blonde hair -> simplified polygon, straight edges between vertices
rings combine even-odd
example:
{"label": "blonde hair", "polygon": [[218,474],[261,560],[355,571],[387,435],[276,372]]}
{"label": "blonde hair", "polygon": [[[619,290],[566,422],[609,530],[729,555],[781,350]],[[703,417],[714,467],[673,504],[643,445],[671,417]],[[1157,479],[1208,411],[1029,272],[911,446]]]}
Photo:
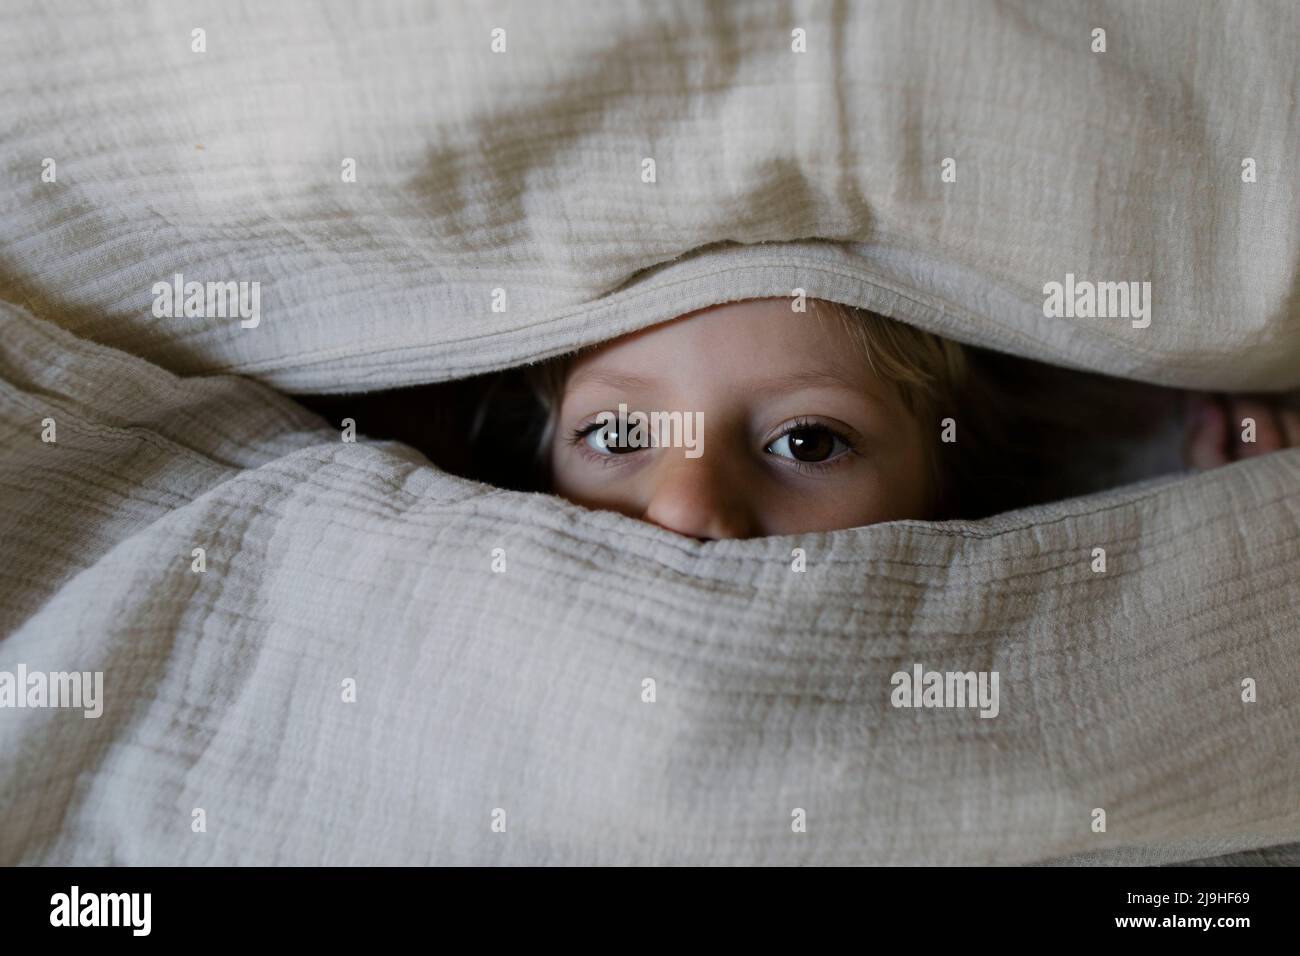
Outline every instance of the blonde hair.
{"label": "blonde hair", "polygon": [[831,316],[841,322],[874,374],[881,380],[894,386],[904,407],[920,427],[930,485],[932,510],[941,515],[953,510],[956,495],[951,470],[943,465],[939,451],[940,425],[944,418],[955,417],[961,395],[968,386],[969,370],[965,349],[958,343],[864,309],[822,300],[812,300],[814,314]]}

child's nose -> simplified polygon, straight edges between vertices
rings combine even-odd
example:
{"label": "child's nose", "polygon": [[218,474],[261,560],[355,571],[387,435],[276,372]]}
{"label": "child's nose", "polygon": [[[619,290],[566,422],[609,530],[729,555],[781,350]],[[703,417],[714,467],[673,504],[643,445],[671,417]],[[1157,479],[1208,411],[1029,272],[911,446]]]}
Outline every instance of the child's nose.
{"label": "child's nose", "polygon": [[682,458],[665,461],[655,476],[655,485],[642,519],[681,534],[701,539],[745,538],[761,534],[756,518],[748,503],[743,480],[720,466],[718,459],[706,456],[695,459]]}

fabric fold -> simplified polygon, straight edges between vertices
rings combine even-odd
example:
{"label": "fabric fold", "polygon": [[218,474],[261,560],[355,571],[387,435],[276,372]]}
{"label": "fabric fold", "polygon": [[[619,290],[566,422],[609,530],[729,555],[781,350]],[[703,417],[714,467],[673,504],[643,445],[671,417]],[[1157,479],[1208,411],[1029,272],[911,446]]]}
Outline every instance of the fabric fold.
{"label": "fabric fold", "polygon": [[[0,708],[0,862],[12,864],[708,863],[810,864],[1172,862],[1293,844],[1300,833],[1296,606],[1300,576],[1300,449],[971,522],[899,522],[800,537],[699,543],[612,513],[587,512],[558,498],[501,491],[446,475],[400,444],[341,441],[339,432],[264,386],[238,378],[177,378],[145,361],[86,341],[9,305],[1,307],[0,398],[0,671],[103,672],[104,711],[96,720],[68,708]],[[894,675],[923,671],[999,674],[999,712],[894,706]],[[793,548],[804,548],[807,571],[794,571]]]}

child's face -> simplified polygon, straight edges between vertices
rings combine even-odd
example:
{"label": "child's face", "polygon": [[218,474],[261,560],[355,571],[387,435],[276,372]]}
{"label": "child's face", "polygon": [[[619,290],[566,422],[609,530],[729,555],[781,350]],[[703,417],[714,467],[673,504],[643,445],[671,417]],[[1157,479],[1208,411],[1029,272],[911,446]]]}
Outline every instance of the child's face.
{"label": "child's face", "polygon": [[[719,306],[615,340],[575,359],[567,380],[550,450],[554,492],[580,504],[620,512],[686,535],[704,539],[737,538],[832,530],[897,519],[927,517],[930,494],[922,432],[892,385],[877,378],[847,330],[835,318],[791,311],[789,299],[765,299]],[[682,447],[615,448],[597,417],[603,412],[616,413],[621,402],[632,411],[702,413],[703,453],[690,458]]]}

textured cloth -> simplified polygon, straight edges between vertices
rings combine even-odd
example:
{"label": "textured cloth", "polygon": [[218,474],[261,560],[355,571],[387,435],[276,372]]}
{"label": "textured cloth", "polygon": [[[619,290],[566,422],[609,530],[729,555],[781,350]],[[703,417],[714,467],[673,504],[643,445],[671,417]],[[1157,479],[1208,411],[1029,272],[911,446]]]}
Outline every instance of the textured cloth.
{"label": "textured cloth", "polygon": [[[1020,355],[1162,384],[1266,390],[1300,386],[1296,197],[1298,9],[1293,3],[1122,3],[530,4],[13,3],[0,12],[0,669],[103,671],[105,712],[0,708],[0,863],[1166,863],[1227,855],[1231,862],[1292,860],[1300,831],[1300,449],[966,523],[899,522],[800,537],[700,543],[627,518],[450,477],[400,443],[352,442],[276,390],[328,393],[446,380],[548,356],[722,301],[801,290]],[[998,671],[1000,713],[891,707],[891,676],[919,664],[929,671]],[[1152,321],[1044,317],[1044,285],[1066,279],[1152,282]],[[260,320],[155,317],[153,287],[179,273],[192,282],[260,282]],[[1090,51],[1093,28],[1107,29],[1107,52]]]}
{"label": "textured cloth", "polygon": [[[234,378],[180,378],[4,307],[0,393],[1,669],[104,671],[104,715],[94,720],[70,710],[0,710],[0,863],[809,863],[1166,862],[1294,841],[1300,834],[1296,609],[1300,565],[1300,450],[969,523],[896,522],[825,534],[700,543],[613,513],[592,513],[554,497],[505,492],[445,475],[399,444],[353,443],[264,386]],[[1000,713],[892,707],[891,676],[918,663],[937,671],[998,671]],[[1259,701],[1243,703],[1240,682],[1256,679]],[[43,419],[56,420],[56,443],[39,440]],[[191,571],[193,548],[206,549],[206,572]],[[205,811],[206,833],[190,832],[193,809]],[[1093,548],[1107,549],[1107,571],[1093,571]],[[1106,833],[1090,830],[1095,808],[1106,810]],[[793,548],[805,548],[807,571],[794,572]],[[792,832],[794,810],[806,811],[807,832]],[[491,830],[495,809],[505,810],[505,833]],[[655,680],[655,702],[642,700],[644,679]]]}
{"label": "textured cloth", "polygon": [[[1281,389],[1300,386],[1300,237],[1295,160],[1300,154],[1300,4],[1278,2],[1006,3],[595,3],[586,0],[528,3],[128,2],[105,4],[10,0],[0,12],[0,207],[6,224],[0,295],[87,336],[183,372],[238,372],[301,392],[351,391],[449,379],[551,355],[718,302],[793,291],[868,307],[961,340],[1062,364],[1184,387]],[[153,317],[151,287],[180,273],[188,280],[261,282],[261,323]],[[1123,318],[1045,318],[1043,286],[1070,276],[1093,282],[1151,281],[1151,326],[1139,329]],[[57,183],[40,181],[41,159],[57,161]],[[1092,53],[1092,29],[1106,29],[1107,52]],[[206,53],[192,53],[194,28],[205,29]],[[807,52],[792,52],[792,30],[804,30]],[[505,30],[505,52],[492,53],[492,30]],[[355,159],[356,182],[344,182],[343,160]],[[643,160],[655,160],[655,183],[643,182]],[[1244,159],[1254,160],[1256,182],[1242,182]],[[943,182],[944,159],[954,159],[956,182]]]}

